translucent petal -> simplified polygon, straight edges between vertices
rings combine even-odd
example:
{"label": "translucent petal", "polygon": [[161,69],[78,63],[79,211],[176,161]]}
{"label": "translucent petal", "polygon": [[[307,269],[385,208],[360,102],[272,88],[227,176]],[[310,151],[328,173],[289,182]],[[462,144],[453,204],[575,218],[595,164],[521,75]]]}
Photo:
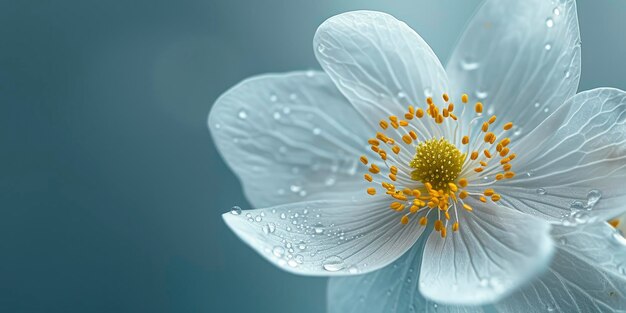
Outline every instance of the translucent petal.
{"label": "translucent petal", "polygon": [[517,125],[515,129],[519,135],[531,130],[535,127],[553,111],[576,93],[580,75],[581,59],[580,39],[575,0],[556,1],[538,0],[486,0],[466,29],[446,67],[447,72],[454,90],[469,93],[471,101],[482,101],[486,106],[486,113],[493,108],[498,117],[496,125],[513,120]]}
{"label": "translucent petal", "polygon": [[484,204],[467,197],[467,203],[475,209],[471,212],[463,212],[459,213],[460,227],[458,232],[449,234],[447,238],[441,238],[438,232],[433,232],[428,239],[424,252],[420,281],[420,291],[426,298],[442,303],[461,305],[475,305],[492,303],[509,294],[548,266],[553,250],[553,245],[549,234],[550,226],[541,220],[489,202]]}
{"label": "translucent petal", "polygon": [[513,179],[504,181],[496,186],[502,195],[502,203],[523,212],[538,215],[552,222],[568,225],[597,221],[605,221],[626,211],[624,204],[626,193],[623,186],[626,176],[626,93],[620,90],[604,88],[588,91],[578,94],[555,112],[531,133],[517,144],[513,143],[511,150],[517,152],[518,158],[512,161],[518,175]]}
{"label": "translucent petal", "polygon": [[239,214],[225,213],[223,217],[229,227],[245,242],[267,259],[285,270],[298,274],[319,276],[352,275],[374,271],[394,261],[410,248],[420,236],[424,228],[419,226],[415,218],[406,225],[400,223],[401,214],[390,209],[387,195],[355,200],[350,199],[327,201],[322,200],[284,205],[271,208],[243,211]]}
{"label": "translucent petal", "polygon": [[417,243],[399,259],[392,264],[372,273],[351,277],[334,277],[329,280],[327,295],[329,313],[404,313],[408,312],[439,313],[480,313],[485,312],[482,307],[470,307],[448,306],[434,303],[423,298],[418,289],[418,280],[423,251],[423,245],[425,241],[420,239],[421,243]]}
{"label": "translucent petal", "polygon": [[[447,92],[447,76],[437,57],[422,38],[404,23],[385,13],[370,11],[354,11],[335,16],[327,20],[318,28],[314,40],[315,54],[320,64],[333,80],[341,91],[361,114],[375,127],[380,120],[392,115],[402,118],[409,105],[424,106],[426,97],[432,96],[439,101],[443,92]],[[434,123],[429,119],[422,119],[424,126],[422,130],[424,137],[433,137]]]}
{"label": "translucent petal", "polygon": [[269,74],[247,79],[224,93],[212,107],[208,123],[215,142],[224,159],[239,177],[249,200],[255,206],[262,207],[284,203],[326,198],[355,191],[365,192],[364,181],[361,173],[366,168],[358,165],[359,155],[366,153],[367,136],[373,133],[365,122],[335,87],[325,73],[309,71],[283,74]]}
{"label": "translucent petal", "polygon": [[626,312],[626,240],[606,223],[596,223],[580,228],[555,227],[553,232],[557,246],[556,254],[548,272],[508,298],[496,305],[499,312],[558,312],[562,313],[577,312]]}

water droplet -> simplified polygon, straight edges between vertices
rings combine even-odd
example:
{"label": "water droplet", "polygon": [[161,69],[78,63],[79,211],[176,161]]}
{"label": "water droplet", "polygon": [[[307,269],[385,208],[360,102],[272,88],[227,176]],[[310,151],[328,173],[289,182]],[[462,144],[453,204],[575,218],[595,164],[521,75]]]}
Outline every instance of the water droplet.
{"label": "water droplet", "polygon": [[275,246],[272,250],[272,253],[277,257],[283,257],[284,253],[285,253],[285,249],[283,247],[279,246]]}
{"label": "water droplet", "polygon": [[556,6],[553,10],[553,12],[555,16],[559,16],[560,14],[560,9],[557,7]]}
{"label": "water droplet", "polygon": [[258,215],[255,217],[255,221],[257,222],[261,222],[262,221],[262,217]]}
{"label": "water droplet", "polygon": [[550,304],[546,305],[546,308],[547,312],[554,312],[555,310],[555,306],[553,304]]}
{"label": "water droplet", "polygon": [[318,223],[313,226],[313,231],[314,229],[315,234],[322,234],[324,231],[324,225],[320,224],[322,223]]}
{"label": "water droplet", "polygon": [[593,208],[600,199],[602,195],[600,191],[595,189],[590,191],[589,192],[587,196],[587,209],[589,210],[593,209]]}
{"label": "water droplet", "polygon": [[302,189],[301,186],[295,185],[291,185],[290,188],[291,191],[295,193],[299,192]]}
{"label": "water droplet", "polygon": [[401,98],[406,98],[407,96],[407,94],[405,92],[401,91],[397,93],[397,97],[403,99]]}
{"label": "water droplet", "polygon": [[568,70],[566,71],[565,72],[565,78],[569,78],[571,76],[571,72]]}
{"label": "water droplet", "polygon": [[242,209],[238,206],[233,206],[231,209],[230,213],[234,215],[240,215],[242,211]]}
{"label": "water droplet", "polygon": [[538,108],[540,105],[539,101],[538,103],[537,101],[534,105],[535,108]]}
{"label": "water droplet", "polygon": [[222,126],[218,123],[217,123],[213,126],[217,129],[220,129],[221,127]]}
{"label": "water droplet", "polygon": [[312,70],[307,70],[305,74],[308,77],[313,77],[315,74],[316,73]]}
{"label": "water droplet", "polygon": [[241,119],[246,119],[247,117],[248,116],[246,111],[244,110],[240,110],[238,114],[238,117]]}
{"label": "water droplet", "polygon": [[319,44],[318,45],[317,49],[320,53],[324,51],[326,47],[322,44],[321,43]]}
{"label": "water droplet", "polygon": [[299,255],[295,255],[294,260],[300,264],[304,263],[304,257],[302,255],[298,254]]}
{"label": "water droplet", "polygon": [[282,219],[286,219],[286,215],[284,212],[280,214],[280,218]]}
{"label": "water droplet", "polygon": [[545,22],[547,27],[550,28],[552,28],[554,25],[554,20],[551,18],[547,18]]}
{"label": "water droplet", "polygon": [[545,107],[543,111],[545,112],[543,113],[548,113],[549,112],[549,108],[547,107],[546,108]]}
{"label": "water droplet", "polygon": [[576,212],[585,209],[585,205],[583,202],[579,201],[575,201],[570,204],[570,210]]}
{"label": "water droplet", "polygon": [[474,62],[468,59],[464,59],[460,61],[461,68],[466,71],[472,71],[478,69],[480,65],[478,62]]}
{"label": "water droplet", "polygon": [[289,114],[291,110],[289,106],[288,108],[287,106],[283,108],[283,113],[285,114]]}
{"label": "water droplet", "polygon": [[269,223],[267,224],[269,232],[269,233],[273,233],[275,231],[276,227],[274,223]]}
{"label": "water droplet", "polygon": [[538,188],[536,192],[537,192],[537,194],[541,195],[545,195],[547,193],[545,189],[543,188]]}
{"label": "water droplet", "polygon": [[272,102],[276,102],[278,98],[277,97],[275,94],[271,94],[269,100]]}
{"label": "water droplet", "polygon": [[487,92],[479,90],[476,90],[475,95],[477,98],[482,100],[483,99],[487,98],[488,94]]}
{"label": "water droplet", "polygon": [[321,134],[321,129],[316,127],[317,128],[314,128],[312,132],[313,132],[314,135],[318,135]]}
{"label": "water droplet", "polygon": [[487,287],[489,283],[489,281],[487,279],[483,278],[481,280],[480,278],[479,285],[482,287]]}
{"label": "water droplet", "polygon": [[331,272],[335,272],[343,269],[344,267],[343,259],[341,257],[337,256],[328,256],[323,262],[323,268],[327,271]]}
{"label": "water droplet", "polygon": [[425,89],[424,87],[424,93],[425,97],[432,97],[433,95],[432,89],[430,87],[426,87]]}
{"label": "water droplet", "polygon": [[558,241],[561,246],[563,246],[567,245],[567,239],[565,237],[561,237]]}
{"label": "water droplet", "polygon": [[304,241],[300,241],[298,244],[298,249],[300,250],[304,250],[306,249],[306,245]]}
{"label": "water droplet", "polygon": [[552,46],[550,43],[546,43],[544,47],[546,51],[547,49],[547,51],[551,50]]}
{"label": "water droplet", "polygon": [[297,261],[293,259],[289,259],[291,260],[287,261],[287,264],[291,267],[297,267],[299,265]]}
{"label": "water droplet", "polygon": [[281,118],[281,114],[279,112],[275,112],[273,113],[273,117],[275,120],[279,120]]}
{"label": "water droplet", "polygon": [[352,266],[348,268],[348,272],[352,274],[357,274],[358,272],[358,271],[357,267],[353,266]]}
{"label": "water droplet", "polygon": [[336,179],[333,177],[328,177],[325,181],[325,185],[327,186],[331,186],[335,184]]}
{"label": "water droplet", "polygon": [[305,190],[301,190],[299,193],[299,194],[301,197],[305,197],[307,194],[307,192]]}

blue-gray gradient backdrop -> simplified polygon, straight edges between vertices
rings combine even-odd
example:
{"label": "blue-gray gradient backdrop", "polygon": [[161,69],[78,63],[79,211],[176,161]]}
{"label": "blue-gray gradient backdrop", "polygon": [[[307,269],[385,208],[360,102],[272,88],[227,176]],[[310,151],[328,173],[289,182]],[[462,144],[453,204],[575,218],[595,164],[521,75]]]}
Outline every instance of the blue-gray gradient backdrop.
{"label": "blue-gray gradient backdrop", "polygon": [[[0,8],[0,312],[324,312],[326,279],[292,276],[273,267],[235,237],[219,217],[233,205],[248,207],[236,178],[217,153],[206,126],[207,113],[219,94],[240,80],[259,73],[317,68],[311,41],[316,28],[324,19],[340,12],[357,9],[375,9],[390,12],[416,29],[444,61],[480,0],[305,0],[169,0],[97,1],[93,0],[25,1],[2,0]],[[626,89],[626,0],[580,0],[579,13],[583,45],[583,68],[581,90],[606,85]]]}

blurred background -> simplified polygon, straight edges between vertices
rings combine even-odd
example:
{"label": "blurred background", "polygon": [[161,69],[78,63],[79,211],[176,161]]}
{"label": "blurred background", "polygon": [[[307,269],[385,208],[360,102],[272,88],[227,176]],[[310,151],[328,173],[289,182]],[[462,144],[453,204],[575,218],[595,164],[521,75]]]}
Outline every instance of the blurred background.
{"label": "blurred background", "polygon": [[[248,207],[236,178],[217,153],[206,126],[206,117],[213,102],[222,92],[244,78],[260,73],[319,68],[313,56],[312,38],[318,24],[334,14],[354,9],[374,9],[392,13],[416,29],[444,61],[480,0],[381,0],[341,1],[247,0],[20,1],[2,0],[0,9],[0,312],[324,312],[326,279],[298,277],[279,271],[237,239],[219,217],[234,205]],[[581,90],[605,85],[626,89],[626,2],[615,0],[580,0],[579,13],[583,45],[583,67]]]}

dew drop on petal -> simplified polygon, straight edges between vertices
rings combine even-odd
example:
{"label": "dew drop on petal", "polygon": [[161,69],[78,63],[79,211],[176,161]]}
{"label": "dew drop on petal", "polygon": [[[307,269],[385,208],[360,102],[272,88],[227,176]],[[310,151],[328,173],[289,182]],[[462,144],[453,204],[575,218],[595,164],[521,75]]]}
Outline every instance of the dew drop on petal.
{"label": "dew drop on petal", "polygon": [[475,95],[477,98],[482,100],[483,99],[487,98],[488,94],[487,92],[479,90],[476,90]]}
{"label": "dew drop on petal", "polygon": [[590,211],[595,206],[600,199],[602,195],[600,191],[595,189],[590,191],[589,192],[587,196],[587,207]]}
{"label": "dew drop on petal", "polygon": [[248,116],[246,111],[244,110],[240,110],[238,114],[238,117],[241,119],[246,119],[247,117]]}
{"label": "dew drop on petal", "polygon": [[470,59],[462,59],[460,62],[461,68],[466,71],[472,71],[478,69],[480,65],[478,62],[471,61]]}
{"label": "dew drop on petal", "polygon": [[554,25],[554,20],[551,18],[547,18],[545,22],[547,27],[550,28],[552,28]]}
{"label": "dew drop on petal", "polygon": [[553,10],[553,14],[556,16],[559,16],[560,14],[560,9],[557,7],[556,6]]}
{"label": "dew drop on petal", "polygon": [[552,49],[552,45],[550,43],[546,43],[544,47],[546,51],[547,50],[548,51]]}
{"label": "dew drop on petal", "polygon": [[286,250],[282,247],[280,246],[276,246],[272,249],[272,253],[277,257],[282,257],[284,255],[285,251]]}
{"label": "dew drop on petal", "polygon": [[273,117],[275,120],[279,120],[281,117],[281,116],[280,112],[275,112],[273,113]]}
{"label": "dew drop on petal", "polygon": [[230,213],[234,215],[240,215],[242,211],[242,209],[238,206],[233,206],[231,209]]}
{"label": "dew drop on petal", "polygon": [[322,234],[324,231],[324,225],[320,224],[322,223],[318,223],[313,226],[313,231],[314,229],[315,234]]}
{"label": "dew drop on petal", "polygon": [[278,98],[277,97],[275,94],[271,94],[269,100],[272,102],[276,102]]}
{"label": "dew drop on petal", "polygon": [[342,258],[338,256],[329,256],[324,260],[322,265],[325,270],[331,272],[335,272],[344,269],[345,266]]}
{"label": "dew drop on petal", "polygon": [[545,195],[547,193],[545,189],[543,188],[538,188],[536,192],[537,192],[537,194],[541,195]]}
{"label": "dew drop on petal", "polygon": [[321,133],[321,129],[316,127],[316,129],[315,127],[312,131],[314,135],[320,135]]}

